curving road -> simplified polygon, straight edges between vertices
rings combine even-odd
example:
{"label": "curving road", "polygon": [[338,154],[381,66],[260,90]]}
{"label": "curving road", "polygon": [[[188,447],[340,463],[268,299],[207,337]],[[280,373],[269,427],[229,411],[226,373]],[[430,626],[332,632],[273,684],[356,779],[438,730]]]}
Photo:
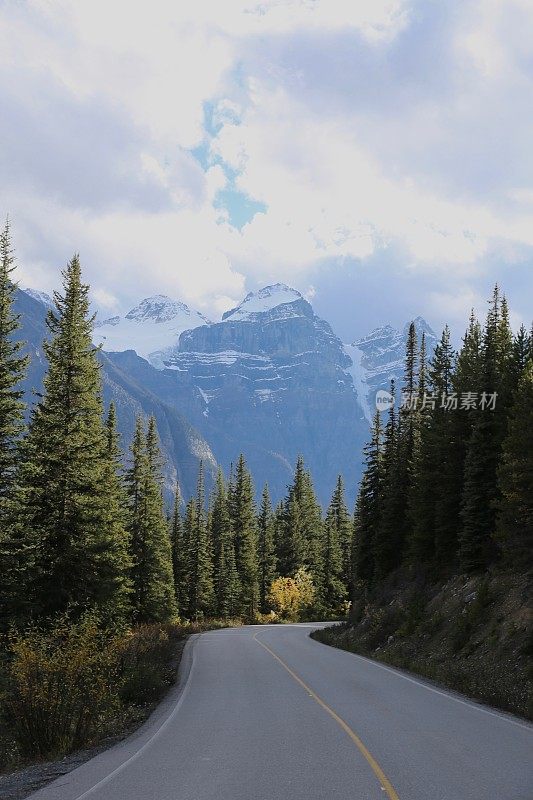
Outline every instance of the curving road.
{"label": "curving road", "polygon": [[35,800],[268,800],[509,800],[533,800],[533,726],[464,699],[372,661],[315,642],[308,637],[310,625],[245,627],[205,633],[190,640],[184,651],[180,683],[138,733],[31,796]]}

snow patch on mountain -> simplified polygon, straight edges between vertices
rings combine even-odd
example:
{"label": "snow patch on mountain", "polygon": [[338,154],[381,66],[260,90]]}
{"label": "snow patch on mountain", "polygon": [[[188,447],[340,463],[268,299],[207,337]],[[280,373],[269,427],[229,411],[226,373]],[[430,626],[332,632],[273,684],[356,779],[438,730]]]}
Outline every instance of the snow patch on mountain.
{"label": "snow patch on mountain", "polygon": [[30,288],[25,288],[23,291],[28,295],[48,308],[52,310],[55,306],[53,299],[50,295],[43,291],[37,290]]}
{"label": "snow patch on mountain", "polygon": [[362,364],[362,360],[364,356],[363,351],[355,344],[345,344],[344,349],[346,353],[350,358],[353,365],[345,370],[352,376],[354,386],[361,408],[366,419],[371,423],[373,414],[368,400],[369,388],[367,381],[367,374]]}
{"label": "snow patch on mountain", "polygon": [[[395,381],[398,403],[403,379],[405,351],[410,322],[406,324],[401,332],[388,324],[377,328],[368,335],[350,344],[343,345],[345,352],[350,358],[353,365],[345,370],[351,374],[356,392],[364,414],[370,424],[372,420],[376,392],[380,390],[389,390],[391,379]],[[431,359],[437,340],[436,336],[430,325],[419,315],[414,321],[419,343],[423,332],[425,334],[427,358]]]}
{"label": "snow patch on mountain", "polygon": [[296,290],[282,283],[278,283],[263,288],[257,292],[250,292],[237,307],[225,313],[222,318],[224,320],[253,321],[256,314],[258,314],[270,311],[277,307],[295,302],[303,299],[301,294]]}
{"label": "snow patch on mountain", "polygon": [[127,350],[133,350],[140,356],[148,360],[158,369],[164,368],[164,358],[166,353],[177,345],[179,337],[183,331],[205,324],[209,322],[200,312],[190,309],[187,305],[163,295],[157,295],[143,300],[123,317],[115,316],[96,323],[93,338],[94,343],[109,352],[121,352]]}

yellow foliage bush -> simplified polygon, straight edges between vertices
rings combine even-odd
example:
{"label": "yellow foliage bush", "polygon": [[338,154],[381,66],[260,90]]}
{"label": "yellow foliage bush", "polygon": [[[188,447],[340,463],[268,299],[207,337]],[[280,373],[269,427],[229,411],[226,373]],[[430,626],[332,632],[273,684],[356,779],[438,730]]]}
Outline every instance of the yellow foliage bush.
{"label": "yellow foliage bush", "polygon": [[311,606],[315,597],[315,589],[311,576],[304,568],[300,568],[293,577],[279,577],[272,582],[268,596],[268,600],[281,619],[292,621],[297,621],[305,610]]}

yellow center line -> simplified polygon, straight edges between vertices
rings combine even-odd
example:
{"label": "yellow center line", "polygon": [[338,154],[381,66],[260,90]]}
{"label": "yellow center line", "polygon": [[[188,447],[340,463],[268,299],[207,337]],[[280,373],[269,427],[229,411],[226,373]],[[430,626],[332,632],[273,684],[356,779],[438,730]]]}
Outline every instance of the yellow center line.
{"label": "yellow center line", "polygon": [[272,657],[278,661],[291,676],[338,724],[350,738],[367,761],[381,785],[389,800],[399,800],[398,794],[376,760],[359,737],[345,721],[316,694],[269,646],[257,638],[257,632],[252,638],[267,651],[269,652]]}

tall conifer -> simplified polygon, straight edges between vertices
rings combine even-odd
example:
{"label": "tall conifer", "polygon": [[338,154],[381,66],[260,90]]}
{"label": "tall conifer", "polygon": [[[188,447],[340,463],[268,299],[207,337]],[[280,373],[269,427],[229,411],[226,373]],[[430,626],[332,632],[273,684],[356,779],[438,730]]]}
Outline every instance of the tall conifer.
{"label": "tall conifer", "polygon": [[174,589],[178,610],[180,614],[186,612],[188,604],[188,546],[185,535],[185,530],[181,510],[182,498],[179,483],[176,479],[173,507],[170,522],[170,531],[172,558]]}
{"label": "tall conifer", "polygon": [[188,588],[189,614],[193,619],[212,613],[214,602],[213,571],[212,554],[209,540],[205,504],[204,471],[202,462],[200,464],[198,478],[196,499],[194,505],[194,517],[188,516],[189,523],[188,538],[188,564],[189,584]]}
{"label": "tall conifer", "polygon": [[259,592],[259,605],[262,613],[268,612],[267,598],[271,584],[275,576],[276,564],[274,534],[275,536],[275,525],[268,488],[266,484],[263,490],[260,509],[258,517],[258,533],[257,548]]}
{"label": "tall conifer", "polygon": [[339,549],[341,560],[341,571],[339,576],[345,590],[348,591],[352,583],[352,547],[353,525],[352,521],[346,505],[343,479],[340,474],[337,479],[336,485],[327,511],[327,515],[330,519],[330,524],[335,528],[335,537]]}
{"label": "tall conifer", "polygon": [[531,572],[533,568],[533,359],[527,363],[519,382],[509,422],[508,432],[503,445],[503,453],[498,472],[500,493],[496,533],[497,542],[501,545],[506,564],[517,569]]}
{"label": "tall conifer", "polygon": [[240,611],[247,619],[253,619],[257,610],[258,600],[257,551],[257,535],[253,484],[243,455],[241,454],[236,468],[231,501],[231,523],[234,534],[236,565],[241,587]]}
{"label": "tall conifer", "polygon": [[20,325],[19,316],[13,313],[14,294],[16,287],[11,277],[15,269],[15,261],[11,241],[9,222],[7,219],[5,225],[0,235],[0,540],[5,535],[12,514],[14,482],[15,471],[19,460],[19,438],[23,428],[23,413],[24,405],[22,401],[23,392],[20,386],[20,382],[24,375],[28,359],[21,354],[22,344],[13,337]]}
{"label": "tall conifer", "polygon": [[238,613],[240,592],[240,588],[235,559],[235,551],[226,488],[222,471],[219,468],[211,506],[211,517],[210,526],[213,551],[213,563],[215,602],[215,609],[217,616],[224,617],[232,616]]}
{"label": "tall conifer", "polygon": [[125,535],[121,525],[109,511],[117,500],[117,488],[110,465],[102,413],[100,369],[91,340],[93,319],[89,312],[88,288],[82,281],[79,259],[76,255],[63,273],[64,294],[55,293],[56,310],[49,312],[47,323],[52,339],[42,344],[49,364],[44,383],[44,394],[33,412],[24,449],[25,457],[21,478],[24,511],[22,521],[27,541],[33,541],[32,569],[26,574],[31,582],[28,590],[38,613],[49,615],[69,608],[80,611],[93,606],[108,610],[120,608],[126,604],[128,592],[124,554]]}
{"label": "tall conifer", "polygon": [[[483,337],[482,354],[481,401],[474,418],[474,424],[465,459],[465,472],[462,502],[462,523],[459,552],[461,567],[466,571],[474,571],[484,567],[496,556],[494,542],[495,514],[499,496],[497,472],[503,440],[506,431],[510,400],[510,391],[512,355],[512,337],[510,332],[506,302],[501,301],[497,285],[493,293]],[[492,396],[497,398],[493,409],[489,403]],[[483,409],[483,397],[487,403]]]}
{"label": "tall conifer", "polygon": [[149,420],[146,435],[142,419],[138,417],[131,449],[131,464],[125,475],[129,501],[129,527],[133,562],[132,571],[134,615],[137,621],[144,622],[167,621],[177,614],[173,576],[171,542],[163,506],[162,490],[161,459],[154,417]]}
{"label": "tall conifer", "polygon": [[[354,517],[353,552],[353,582],[363,581],[369,587],[377,574],[379,578],[388,572],[393,554],[394,543],[387,538],[387,530],[382,524],[383,473],[382,432],[380,413],[376,411],[373,423],[371,441],[364,447],[364,469],[357,499]],[[395,433],[395,419],[393,406],[389,420],[390,445]]]}

